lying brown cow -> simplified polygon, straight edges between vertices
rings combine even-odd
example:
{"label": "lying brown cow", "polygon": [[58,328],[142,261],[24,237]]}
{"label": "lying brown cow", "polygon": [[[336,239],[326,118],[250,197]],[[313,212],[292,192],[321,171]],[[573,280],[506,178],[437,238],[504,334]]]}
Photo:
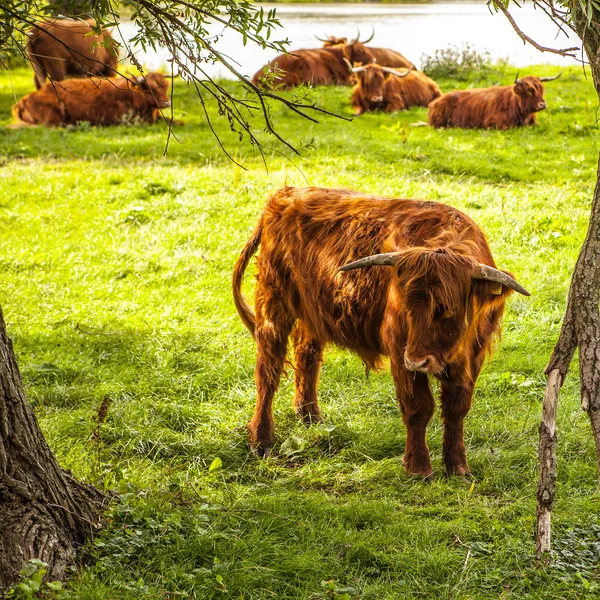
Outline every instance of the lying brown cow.
{"label": "lying brown cow", "polygon": [[427,106],[435,99],[442,95],[437,83],[420,71],[406,70],[401,72],[375,64],[353,67],[348,63],[349,70],[356,75],[357,83],[353,91],[351,102],[355,115],[360,115],[368,111],[376,111],[395,112],[408,109],[413,106]]}
{"label": "lying brown cow", "polygon": [[[447,473],[463,475],[469,472],[463,439],[463,421],[471,406],[474,386],[486,355],[490,352],[494,335],[498,334],[505,302],[512,290],[530,295],[509,273],[497,270],[484,233],[468,216],[448,205],[416,200],[378,198],[344,190],[284,187],[270,198],[256,228],[237,261],[233,276],[233,295],[238,314],[257,342],[256,384],[257,400],[255,412],[249,426],[251,444],[259,455],[268,456],[273,444],[272,402],[286,359],[288,336],[292,335],[295,358],[295,410],[307,422],[322,420],[317,397],[317,385],[324,346],[330,343],[355,351],[369,368],[380,366],[383,356],[389,356],[398,399],[407,431],[405,466],[408,472],[428,477],[432,471],[425,434],[434,410],[434,400],[427,376],[440,380],[442,416],[444,422],[443,457]],[[254,312],[241,294],[243,274],[260,245]]]}
{"label": "lying brown cow", "polygon": [[[374,47],[369,46],[368,49],[373,56],[378,65],[396,68],[400,68],[415,69],[415,65],[406,59],[401,53],[391,49]],[[338,38],[331,36],[324,39],[316,38],[323,42],[323,48],[346,44],[348,39],[344,37]],[[372,36],[366,41],[362,44],[367,44],[372,38]]]}
{"label": "lying brown cow", "polygon": [[534,77],[530,76],[515,80],[514,84],[509,86],[455,91],[443,95],[429,106],[428,118],[430,125],[437,128],[446,127],[498,129],[504,130],[511,128],[536,124],[536,112],[546,109],[546,103],[543,96],[544,88],[542,82],[557,79],[560,75],[553,77]]}
{"label": "lying brown cow", "polygon": [[324,48],[296,50],[288,54],[281,54],[262,68],[253,76],[252,81],[256,86],[264,86],[266,80],[265,76],[270,72],[275,74],[272,82],[274,86],[288,89],[305,83],[313,86],[330,85],[348,85],[352,83],[350,74],[343,59],[345,59],[351,63],[359,62],[366,63],[372,62],[373,56],[361,42],[355,41],[341,45]]}
{"label": "lying brown cow", "polygon": [[67,80],[59,83],[47,82],[40,90],[30,93],[19,101],[12,110],[17,125],[36,125],[57,126],[88,122],[94,125],[112,125],[135,119],[146,122],[154,123],[161,115],[160,109],[170,106],[168,91],[169,82],[161,73],[150,73],[143,77],[139,77],[130,80],[125,78],[92,78],[84,80]]}
{"label": "lying brown cow", "polygon": [[[57,19],[38,24],[30,31],[25,50],[34,70],[34,80],[37,90],[44,84],[47,77],[54,81],[61,81],[68,77],[86,77],[91,75],[114,76],[117,62],[116,47],[108,31],[103,31],[100,36],[95,35],[91,29],[97,25],[94,19],[80,20]],[[105,40],[110,40],[109,47],[104,47]]]}

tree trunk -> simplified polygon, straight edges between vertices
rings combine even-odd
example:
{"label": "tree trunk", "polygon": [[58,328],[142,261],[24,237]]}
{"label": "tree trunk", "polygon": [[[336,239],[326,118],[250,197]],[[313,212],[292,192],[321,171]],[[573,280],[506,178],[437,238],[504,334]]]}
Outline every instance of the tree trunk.
{"label": "tree trunk", "polygon": [[48,580],[60,579],[74,556],[76,547],[84,542],[99,526],[105,495],[91,486],[78,482],[61,469],[43,437],[31,408],[25,396],[10,339],[8,338],[2,313],[0,308],[0,592],[15,581],[24,563],[35,557],[48,564],[47,575]]}
{"label": "tree trunk", "polygon": [[[559,391],[568,372],[575,350],[579,350],[581,401],[582,409],[588,413],[595,442],[598,471],[600,476],[600,239],[600,157],[588,230],[572,276],[567,307],[560,335],[546,370],[548,381],[544,398],[543,418],[540,430],[539,458],[540,462],[540,475],[538,484],[537,529],[536,537],[537,557],[550,550],[550,514],[555,493],[556,477],[556,460],[555,451],[556,439],[555,422]],[[573,2],[571,17],[582,41],[589,61],[595,88],[600,99],[600,31],[598,15],[596,9],[590,23],[578,3]]]}

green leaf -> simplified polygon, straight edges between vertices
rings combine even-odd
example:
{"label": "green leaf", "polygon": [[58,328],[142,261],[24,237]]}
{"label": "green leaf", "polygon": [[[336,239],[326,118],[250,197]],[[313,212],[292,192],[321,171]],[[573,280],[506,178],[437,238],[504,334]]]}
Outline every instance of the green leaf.
{"label": "green leaf", "polygon": [[304,449],[306,444],[305,440],[297,436],[289,436],[283,443],[280,449],[280,454],[287,456],[291,456],[295,454],[301,453]]}
{"label": "green leaf", "polygon": [[223,465],[222,460],[220,457],[216,457],[212,462],[210,466],[209,467],[209,473],[216,471],[222,468]]}

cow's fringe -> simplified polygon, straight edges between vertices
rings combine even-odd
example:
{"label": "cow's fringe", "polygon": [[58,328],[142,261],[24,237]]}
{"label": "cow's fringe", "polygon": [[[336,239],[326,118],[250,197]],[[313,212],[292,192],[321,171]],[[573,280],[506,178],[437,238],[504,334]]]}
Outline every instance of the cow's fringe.
{"label": "cow's fringe", "polygon": [[234,303],[241,319],[254,338],[255,335],[255,315],[251,307],[242,294],[241,287],[245,271],[251,258],[256,252],[260,244],[263,227],[263,221],[261,217],[252,235],[240,255],[236,263],[233,274],[233,293]]}

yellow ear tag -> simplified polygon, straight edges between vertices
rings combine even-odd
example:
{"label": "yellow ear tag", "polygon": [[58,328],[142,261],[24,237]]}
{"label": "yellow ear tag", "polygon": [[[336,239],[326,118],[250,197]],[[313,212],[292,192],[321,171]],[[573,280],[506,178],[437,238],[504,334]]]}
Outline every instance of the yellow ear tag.
{"label": "yellow ear tag", "polygon": [[501,295],[502,293],[502,284],[499,284],[498,287],[491,291],[493,292],[490,292],[494,295]]}

